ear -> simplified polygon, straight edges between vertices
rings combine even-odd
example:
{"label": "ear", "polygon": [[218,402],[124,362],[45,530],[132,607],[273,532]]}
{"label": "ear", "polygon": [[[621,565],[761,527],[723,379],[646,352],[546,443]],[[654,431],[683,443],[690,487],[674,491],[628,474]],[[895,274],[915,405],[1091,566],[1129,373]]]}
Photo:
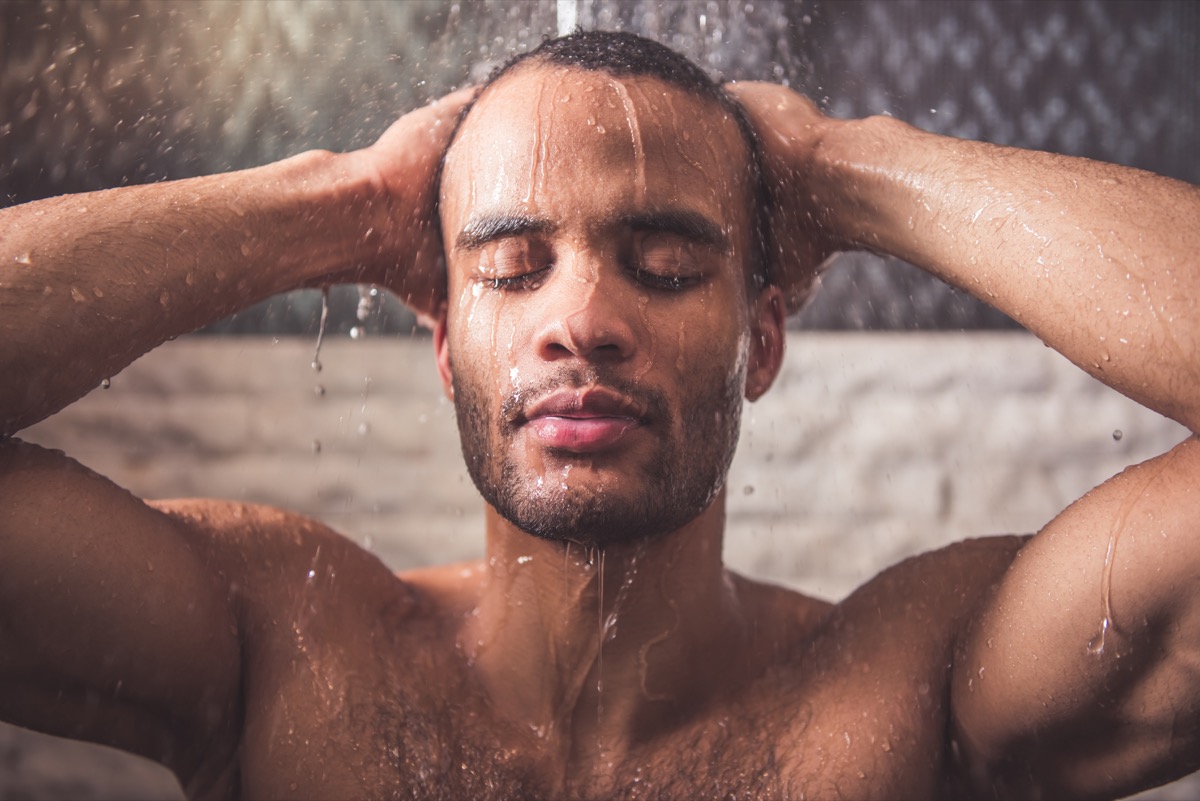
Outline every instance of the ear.
{"label": "ear", "polygon": [[782,291],[772,284],[759,293],[752,303],[750,327],[752,339],[748,362],[745,392],[747,400],[755,401],[769,389],[781,369],[785,344],[785,317]]}
{"label": "ear", "polygon": [[445,396],[450,400],[454,400],[453,375],[447,331],[447,311],[444,304],[435,318],[433,330],[433,342],[438,373],[442,383]]}

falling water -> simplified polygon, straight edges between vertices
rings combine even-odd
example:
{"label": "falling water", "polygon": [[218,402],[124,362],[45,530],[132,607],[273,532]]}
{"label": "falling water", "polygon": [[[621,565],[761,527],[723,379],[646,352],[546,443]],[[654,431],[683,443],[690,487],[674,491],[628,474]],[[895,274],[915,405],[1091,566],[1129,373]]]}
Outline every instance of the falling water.
{"label": "falling water", "polygon": [[557,20],[557,35],[562,36],[567,35],[573,31],[577,24],[577,0],[557,0],[556,8]]}
{"label": "falling water", "polygon": [[320,359],[320,352],[324,337],[327,325],[329,313],[329,298],[328,289],[323,289],[321,296],[321,310],[318,329],[313,358],[311,365],[312,371],[319,372],[323,369]]}

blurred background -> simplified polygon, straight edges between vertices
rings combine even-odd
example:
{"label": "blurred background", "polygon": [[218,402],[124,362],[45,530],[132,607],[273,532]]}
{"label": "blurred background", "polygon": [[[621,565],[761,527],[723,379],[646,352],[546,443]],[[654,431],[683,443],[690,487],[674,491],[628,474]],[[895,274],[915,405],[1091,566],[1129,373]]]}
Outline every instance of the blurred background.
{"label": "blurred background", "polygon": [[[837,0],[448,2],[336,0],[36,2],[0,2],[0,204],[259,165],[313,147],[342,150],[368,145],[399,115],[466,83],[477,82],[509,56],[573,26],[633,30],[679,48],[721,78],[788,82],[840,118],[889,113],[934,132],[1103,159],[1200,183],[1197,135],[1200,5],[1186,0]],[[968,536],[1035,530],[1090,486],[1182,440],[1184,430],[1092,381],[1003,316],[905,264],[867,254],[843,255],[811,305],[793,320],[785,372],[774,390],[748,410],[730,481],[728,563],[745,573],[836,600],[897,559]],[[322,373],[309,370],[322,302],[314,290],[283,295],[152,352],[88,397],[22,435],[68,453],[143,497],[212,496],[275,504],[325,520],[397,569],[477,556],[482,507],[460,463],[452,409],[440,395],[426,338],[413,336],[414,318],[391,297],[347,286],[332,291]],[[0,725],[0,798],[177,798],[179,790],[159,768],[103,749],[68,744]],[[1199,797],[1200,785],[1187,781],[1147,794],[1158,799]]]}

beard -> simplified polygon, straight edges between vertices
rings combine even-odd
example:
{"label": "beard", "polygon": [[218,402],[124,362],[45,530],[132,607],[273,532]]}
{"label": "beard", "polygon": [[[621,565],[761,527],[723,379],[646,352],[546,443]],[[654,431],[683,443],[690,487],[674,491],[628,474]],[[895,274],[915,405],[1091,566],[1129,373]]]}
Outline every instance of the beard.
{"label": "beard", "polygon": [[[548,540],[572,542],[594,547],[643,540],[678,529],[695,518],[708,507],[724,485],[739,436],[744,370],[705,370],[693,375],[681,395],[690,401],[680,412],[682,426],[673,426],[669,406],[663,393],[607,374],[604,368],[589,367],[585,370],[568,370],[514,392],[498,404],[490,404],[483,389],[487,384],[453,370],[454,401],[462,448],[469,474],[481,495],[500,515],[526,533]],[[635,400],[646,412],[647,427],[658,439],[652,455],[638,464],[627,454],[562,454],[563,478],[523,474],[517,459],[517,420],[527,398],[537,398],[556,388],[603,385]],[[568,486],[566,476],[574,462],[604,463],[623,472],[615,486],[607,488],[580,482]]]}

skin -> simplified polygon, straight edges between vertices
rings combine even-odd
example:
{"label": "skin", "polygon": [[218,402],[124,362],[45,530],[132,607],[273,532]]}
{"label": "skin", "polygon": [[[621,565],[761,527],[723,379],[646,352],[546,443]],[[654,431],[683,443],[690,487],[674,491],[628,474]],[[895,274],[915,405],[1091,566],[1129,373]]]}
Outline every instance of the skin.
{"label": "skin", "polygon": [[[1033,537],[970,541],[896,565],[835,606],[734,576],[720,564],[724,496],[719,481],[697,480],[713,494],[696,516],[649,537],[627,539],[594,522],[554,537],[532,536],[489,506],[484,561],[399,575],[320,524],[279,510],[218,501],[143,502],[68,459],[11,438],[0,446],[0,717],[25,726],[111,744],[164,761],[192,797],[870,797],[1118,796],[1197,768],[1197,591],[1200,450],[1194,439],[1093,489]],[[431,180],[462,95],[403,118],[371,149],[338,156],[315,152],[243,173],[33,203],[0,212],[0,365],[27,380],[0,384],[0,420],[9,434],[56,411],[156,344],[278,290],[351,278],[387,284],[437,320],[435,342],[442,379],[461,410],[478,410],[477,432],[510,464],[518,506],[614,513],[645,495],[648,469],[672,461],[692,404],[732,415],[728,386],[751,400],[767,390],[782,360],[782,320],[829,252],[861,246],[901,256],[1000,307],[1099,379],[1195,430],[1200,414],[1196,361],[1197,188],[1129,169],[930,136],[891,119],[833,122],[782,86],[733,86],[763,138],[787,251],[780,288],[748,295],[744,269],[748,217],[736,129],[716,108],[655,82],[529,65],[491,87],[466,122],[448,162],[441,203],[448,281],[438,289]],[[560,381],[588,409],[593,386],[617,387],[618,422],[537,421],[537,401]],[[718,222],[726,237],[716,246],[630,227],[628,219],[682,207]],[[541,221],[482,241],[462,234],[485,216]],[[1105,615],[1099,576],[1112,542],[1110,626],[1101,653],[1088,653]],[[701,280],[665,290],[642,272],[694,263]],[[519,384],[533,391],[507,424],[501,412]]]}

